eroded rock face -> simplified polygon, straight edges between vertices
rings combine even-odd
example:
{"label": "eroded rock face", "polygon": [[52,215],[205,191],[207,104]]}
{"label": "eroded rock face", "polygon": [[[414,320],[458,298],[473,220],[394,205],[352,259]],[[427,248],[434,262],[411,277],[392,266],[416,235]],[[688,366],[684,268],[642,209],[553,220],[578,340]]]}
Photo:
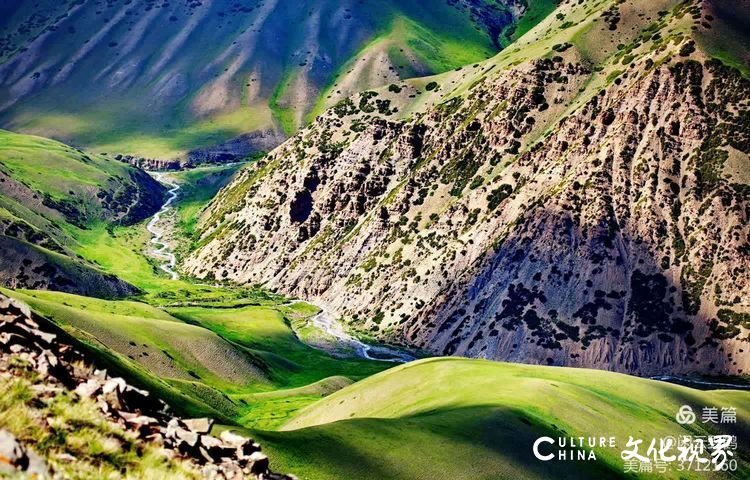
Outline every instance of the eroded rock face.
{"label": "eroded rock face", "polygon": [[[750,368],[750,357],[746,352],[750,322],[750,189],[744,176],[727,172],[750,169],[750,82],[732,69],[696,51],[692,40],[681,37],[668,47],[633,55],[629,69],[609,73],[606,79],[570,53],[481,75],[467,90],[403,121],[372,112],[388,93],[367,93],[341,104],[270,155],[266,161],[242,172],[204,213],[201,224],[205,246],[189,257],[185,268],[197,275],[250,283],[263,282],[292,295],[312,299],[383,339],[430,350],[437,354],[609,369],[646,375],[668,373],[744,373]],[[602,88],[586,90],[591,80]]]}

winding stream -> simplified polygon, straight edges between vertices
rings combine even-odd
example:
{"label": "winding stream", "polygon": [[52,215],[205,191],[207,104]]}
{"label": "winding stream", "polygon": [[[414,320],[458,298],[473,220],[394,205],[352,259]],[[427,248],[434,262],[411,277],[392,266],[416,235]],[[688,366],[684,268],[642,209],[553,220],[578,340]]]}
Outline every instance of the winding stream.
{"label": "winding stream", "polygon": [[403,363],[415,360],[415,357],[403,352],[383,346],[376,346],[365,343],[346,332],[342,323],[324,310],[308,320],[309,322],[316,327],[335,339],[340,345],[351,348],[359,357],[370,360],[374,360]]}
{"label": "winding stream", "polygon": [[[413,356],[399,350],[378,345],[370,345],[349,334],[342,323],[326,311],[322,311],[308,320],[312,326],[318,329],[336,342],[335,348],[342,347],[353,352],[359,357],[369,360],[403,363],[415,360]],[[169,274],[172,280],[176,280],[180,278],[176,270],[176,256],[171,250],[171,246],[165,238],[170,231],[169,220],[164,217],[173,208],[178,196],[180,185],[169,178],[165,172],[148,172],[154,179],[169,187],[167,200],[149,222],[146,227],[152,236],[150,243],[153,247],[150,252],[152,256],[164,261],[160,266],[163,271]],[[326,350],[330,349],[309,343],[313,347]]]}
{"label": "winding stream", "polygon": [[160,265],[161,269],[170,275],[172,280],[178,280],[180,275],[175,271],[176,265],[176,257],[168,243],[162,240],[168,231],[168,229],[163,218],[164,214],[173,208],[172,204],[176,201],[180,187],[178,183],[171,181],[165,173],[161,172],[147,172],[156,180],[165,185],[171,187],[168,191],[169,196],[167,200],[147,225],[147,229],[152,235],[150,242],[155,247],[150,251],[153,256],[166,262]]}
{"label": "winding stream", "polygon": [[707,381],[688,377],[665,375],[658,376],[649,377],[650,379],[673,383],[681,385],[696,387],[710,390],[719,389],[750,390],[750,385],[746,385],[737,383],[727,383]]}

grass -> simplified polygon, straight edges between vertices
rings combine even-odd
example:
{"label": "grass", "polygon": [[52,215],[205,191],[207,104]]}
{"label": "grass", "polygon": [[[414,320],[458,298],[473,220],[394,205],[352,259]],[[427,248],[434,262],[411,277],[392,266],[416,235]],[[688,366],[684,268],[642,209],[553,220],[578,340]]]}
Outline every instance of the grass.
{"label": "grass", "polygon": [[229,392],[230,398],[243,405],[240,423],[261,428],[275,428],[287,421],[301,408],[314,402],[335,389],[388,368],[391,364],[354,358],[336,358],[301,342],[289,324],[293,319],[298,322],[316,310],[296,303],[294,307],[247,307],[232,309],[216,309],[197,307],[170,308],[169,313],[185,322],[208,329],[228,341],[257,355],[267,366],[268,384],[256,386],[254,390]]}
{"label": "grass", "polygon": [[227,165],[204,167],[176,172],[170,174],[180,185],[179,200],[176,204],[177,228],[180,235],[188,241],[195,241],[195,228],[200,212],[214,197],[218,191],[229,183],[235,173],[243,167],[244,163],[234,163]]}
{"label": "grass", "polygon": [[[79,190],[87,186],[102,187],[110,175],[125,175],[126,166],[95,156],[91,157],[71,147],[49,139],[0,130],[0,163],[17,181],[21,181],[35,190],[47,193],[55,199],[68,198],[73,189]],[[54,171],[56,175],[49,175],[49,171]]]}
{"label": "grass", "polygon": [[[353,71],[356,64],[365,58],[378,59],[383,53],[397,69],[400,78],[408,78],[423,75],[425,71],[436,73],[448,71],[464,65],[484,60],[490,57],[495,48],[487,35],[466,27],[464,23],[453,16],[456,12],[437,9],[433,14],[437,18],[421,19],[416,18],[409,13],[395,13],[388,22],[383,24],[379,30],[368,43],[361,48],[348,62],[342,65],[332,81],[323,91],[314,107],[307,117],[309,122],[342,97],[335,94],[338,85],[344,82],[355,84],[354,91],[361,91],[378,85],[371,85],[372,68],[363,70],[359,78],[349,78],[348,72]],[[437,31],[429,26],[429,22],[446,22],[452,28]],[[413,54],[418,61],[417,71],[405,54],[405,50]]]}
{"label": "grass", "polygon": [[528,8],[524,15],[519,19],[516,25],[510,26],[500,35],[500,39],[503,46],[506,47],[521,37],[539,23],[557,8],[559,0],[534,0],[529,3]]}
{"label": "grass", "polygon": [[[0,428],[6,429],[16,436],[20,441],[45,458],[58,476],[74,479],[99,478],[162,478],[187,479],[200,478],[197,473],[179,460],[171,458],[157,445],[138,441],[136,434],[106,420],[92,400],[86,398],[80,399],[68,392],[59,393],[50,400],[40,401],[34,389],[37,382],[33,372],[29,372],[27,377],[0,378]],[[65,457],[73,457],[72,461]]]}
{"label": "grass", "polygon": [[273,113],[274,118],[285,134],[289,136],[293,135],[298,126],[295,118],[294,109],[290,106],[282,106],[281,100],[293,80],[294,76],[291,72],[285,72],[282,78],[277,85],[268,101],[269,107]]}
{"label": "grass", "polygon": [[252,353],[234,346],[209,330],[181,322],[162,311],[144,304],[124,301],[109,302],[56,292],[3,290],[4,294],[20,299],[81,343],[95,359],[106,364],[110,364],[119,372],[133,379],[166,399],[171,399],[174,405],[193,414],[218,415],[225,419],[235,419],[239,407],[231,402],[218,402],[214,400],[225,396],[224,392],[254,390],[267,383],[264,362]]}
{"label": "grass", "polygon": [[51,291],[15,291],[0,289],[0,293],[22,300],[78,341],[96,358],[175,404],[180,405],[190,414],[217,416],[225,421],[260,428],[275,428],[286,422],[299,410],[335,390],[386,368],[392,364],[355,359],[338,359],[304,344],[296,336],[290,326],[291,318],[298,322],[318,310],[305,304],[281,305],[277,301],[255,297],[258,305],[237,307],[230,302],[217,306],[215,301],[199,307],[176,307],[165,310],[137,301],[109,301]]}
{"label": "grass", "polygon": [[[283,471],[293,471],[304,480],[349,478],[372,479],[438,479],[461,478],[484,479],[513,478],[625,478],[620,453],[630,435],[645,442],[667,435],[706,435],[720,432],[737,435],[739,446],[750,440],[750,393],[738,391],[699,391],[671,384],[602,371],[522,365],[454,358],[440,358],[414,362],[385,371],[336,392],[302,411],[279,432],[253,432]],[[531,444],[541,435],[556,436],[616,436],[617,449],[596,448],[597,462],[540,462],[532,457]],[[707,427],[699,423],[684,427],[676,423],[673,416],[684,403],[699,411],[704,406],[737,407],[738,423]],[[746,478],[750,472],[747,455],[740,446],[740,468],[735,478]],[[661,478],[698,478],[699,474],[672,470]]]}
{"label": "grass", "polygon": [[55,200],[81,200],[89,211],[89,215],[94,218],[101,214],[98,203],[87,198],[88,194],[103,188],[112,189],[117,186],[113,180],[123,184],[129,182],[129,166],[111,159],[97,155],[90,154],[50,139],[0,130],[0,169],[17,181]]}
{"label": "grass", "polygon": [[174,106],[170,115],[163,117],[151,117],[152,111],[132,104],[132,98],[120,98],[112,97],[106,104],[98,103],[83,109],[72,105],[64,108],[55,98],[49,99],[39,109],[27,108],[17,114],[12,123],[14,129],[60,139],[70,143],[85,145],[92,151],[113,155],[119,153],[151,158],[168,159],[179,158],[196,149],[218,144],[248,132],[273,128],[272,112],[266,104],[259,103],[201,118],[192,118],[179,110],[181,106]]}

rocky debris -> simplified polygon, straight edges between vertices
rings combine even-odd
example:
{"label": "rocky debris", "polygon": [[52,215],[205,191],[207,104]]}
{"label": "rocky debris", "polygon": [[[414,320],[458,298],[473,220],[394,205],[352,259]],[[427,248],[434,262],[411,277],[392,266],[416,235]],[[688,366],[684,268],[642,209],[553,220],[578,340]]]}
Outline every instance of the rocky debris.
{"label": "rocky debris", "polygon": [[178,159],[172,159],[170,160],[138,157],[131,155],[115,154],[114,159],[126,163],[145,170],[178,170],[184,168],[185,162]]}
{"label": "rocky debris", "polygon": [[161,159],[141,157],[125,154],[115,154],[114,159],[129,164],[144,170],[153,170],[160,171],[179,170],[193,167],[204,164],[224,164],[239,161],[251,155],[271,150],[283,142],[287,138],[281,131],[271,129],[244,134],[219,144],[190,151],[183,157],[172,159]]}
{"label": "rocky debris", "polygon": [[13,473],[17,471],[24,471],[33,478],[45,478],[49,477],[49,470],[45,460],[31,450],[22,445],[11,433],[4,429],[0,429],[0,475]]}
{"label": "rocky debris", "polygon": [[275,129],[259,131],[244,134],[220,144],[190,151],[187,155],[187,160],[190,165],[194,165],[208,163],[224,163],[237,161],[247,156],[260,152],[266,152],[271,150],[276,147],[284,141],[286,137],[283,133]]}
{"label": "rocky debris", "polygon": [[[168,405],[145,390],[130,385],[122,378],[109,376],[105,370],[97,369],[85,362],[85,358],[69,345],[60,342],[57,335],[40,326],[47,320],[34,318],[27,305],[0,295],[0,375],[7,377],[13,375],[16,362],[21,362],[43,380],[32,387],[40,398],[51,398],[66,391],[71,391],[79,397],[93,399],[107,419],[135,433],[144,442],[157,442],[169,451],[191,463],[207,479],[225,479],[294,480],[292,476],[277,474],[269,470],[269,458],[261,452],[261,446],[253,440],[225,429],[218,437],[210,435],[215,420],[208,418],[183,419],[170,415]],[[45,461],[21,443],[9,432],[0,429],[0,472],[23,472],[45,478],[55,473],[50,472]]]}

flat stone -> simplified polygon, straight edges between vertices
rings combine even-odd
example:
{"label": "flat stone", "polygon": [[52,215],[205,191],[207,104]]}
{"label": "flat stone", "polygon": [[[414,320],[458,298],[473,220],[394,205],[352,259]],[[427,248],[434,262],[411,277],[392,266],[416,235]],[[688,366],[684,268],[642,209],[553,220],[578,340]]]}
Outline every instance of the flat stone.
{"label": "flat stone", "polygon": [[189,430],[199,433],[206,434],[210,432],[212,427],[214,423],[214,420],[209,418],[196,418],[194,419],[183,419],[184,423]]}
{"label": "flat stone", "polygon": [[158,420],[152,417],[124,411],[119,411],[118,414],[129,424],[136,426],[156,425],[158,424]]}
{"label": "flat stone", "polygon": [[125,380],[119,377],[114,378],[110,379],[105,382],[103,388],[103,393],[106,394],[111,393],[116,391],[121,392],[125,390],[126,384]]}
{"label": "flat stone", "polygon": [[102,385],[96,378],[92,378],[87,381],[78,385],[75,389],[74,392],[80,396],[86,398],[92,398],[100,392],[102,391]]}
{"label": "flat stone", "polygon": [[198,433],[188,430],[180,428],[176,428],[175,435],[176,439],[187,444],[188,446],[192,447],[196,447],[199,443],[200,439],[200,435]]}
{"label": "flat stone", "polygon": [[222,431],[219,437],[222,441],[230,445],[235,447],[239,447],[245,444],[248,439],[240,435],[236,434],[229,430],[224,430],[226,431]]}
{"label": "flat stone", "polygon": [[208,448],[221,447],[225,447],[225,444],[218,438],[206,435],[201,437],[201,443],[204,447]]}
{"label": "flat stone", "polygon": [[31,332],[38,340],[42,340],[45,344],[50,345],[55,341],[57,335],[53,334],[44,332],[35,328],[31,328]]}

